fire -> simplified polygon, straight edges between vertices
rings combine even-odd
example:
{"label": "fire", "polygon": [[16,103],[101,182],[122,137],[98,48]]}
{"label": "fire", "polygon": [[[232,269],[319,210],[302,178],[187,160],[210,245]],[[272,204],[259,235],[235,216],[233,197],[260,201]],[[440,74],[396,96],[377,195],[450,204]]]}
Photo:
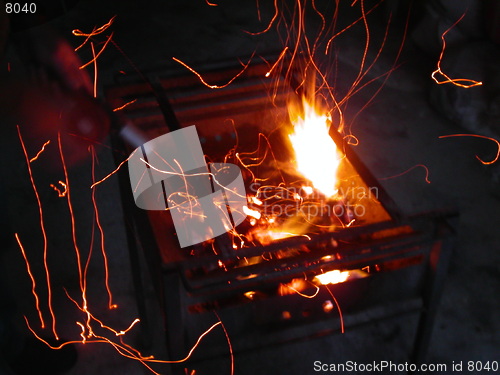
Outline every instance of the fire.
{"label": "fire", "polygon": [[329,134],[329,130],[331,122],[331,117],[326,113],[321,113],[310,103],[304,99],[303,102],[303,114],[298,115],[296,119],[292,119],[293,128],[293,132],[288,136],[292,145],[295,156],[297,170],[312,183],[315,188],[328,197],[336,195],[338,191],[337,186],[337,172],[340,162],[340,156],[336,146]]}
{"label": "fire", "polygon": [[344,271],[334,270],[316,276],[315,278],[321,285],[336,284],[344,282],[349,278],[350,274],[348,271]]}

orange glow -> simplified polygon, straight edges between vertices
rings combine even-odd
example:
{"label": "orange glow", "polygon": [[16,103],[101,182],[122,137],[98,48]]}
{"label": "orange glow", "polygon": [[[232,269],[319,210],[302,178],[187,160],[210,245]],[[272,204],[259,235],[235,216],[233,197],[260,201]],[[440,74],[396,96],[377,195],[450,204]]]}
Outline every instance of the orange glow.
{"label": "orange glow", "polygon": [[253,234],[257,240],[261,243],[265,245],[277,240],[293,237],[300,236],[310,239],[308,235],[296,233],[281,231],[278,229],[272,230],[274,229],[269,229],[265,230],[258,230]]}
{"label": "orange glow", "polygon": [[28,274],[31,280],[32,286],[32,293],[35,299],[35,306],[38,313],[42,329],[45,328],[45,324],[42,313],[40,308],[39,299],[39,298],[36,292],[36,282],[31,270],[31,268],[28,260],[23,246],[21,242],[17,233],[15,233],[15,237],[22,254],[25,261],[26,266]]}
{"label": "orange glow", "polygon": [[350,275],[349,271],[344,271],[334,270],[316,276],[315,279],[316,280],[322,285],[335,284],[341,283],[346,281]]}
{"label": "orange glow", "polygon": [[19,139],[22,147],[26,162],[31,184],[36,198],[38,207],[39,215],[39,221],[42,234],[43,238],[43,261],[47,287],[48,297],[47,301],[49,310],[51,316],[52,324],[52,331],[54,336],[57,340],[59,339],[56,328],[56,320],[52,305],[52,290],[47,260],[48,248],[48,242],[43,215],[42,203],[34,179],[28,154],[21,134],[19,125],[17,125],[17,130]]}
{"label": "orange glow", "polygon": [[[446,47],[445,35],[452,29],[465,17],[465,12],[454,24],[443,33],[441,37],[442,43],[442,48],[437,65],[436,69],[431,75],[432,79],[438,84],[442,84],[451,83],[456,86],[464,88],[470,88],[476,86],[482,85],[482,82],[469,79],[460,78],[456,79],[451,78],[443,72],[441,68],[441,64],[444,54]],[[436,76],[443,78],[442,80],[438,79]]]}
{"label": "orange glow", "polygon": [[329,134],[329,129],[331,121],[330,116],[325,113],[320,113],[307,101],[303,99],[303,114],[292,120],[294,126],[293,131],[289,136],[295,155],[297,170],[306,178],[311,181],[314,187],[328,197],[334,196],[337,192],[337,172],[341,158],[334,142]]}

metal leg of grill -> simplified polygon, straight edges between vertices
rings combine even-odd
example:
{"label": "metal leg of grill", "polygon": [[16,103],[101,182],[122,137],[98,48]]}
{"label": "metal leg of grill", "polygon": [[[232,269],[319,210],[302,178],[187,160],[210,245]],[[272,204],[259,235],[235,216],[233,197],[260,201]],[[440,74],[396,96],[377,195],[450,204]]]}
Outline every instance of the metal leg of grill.
{"label": "metal leg of grill", "polygon": [[446,238],[434,244],[428,260],[428,274],[426,282],[424,286],[423,303],[423,309],[420,315],[413,351],[411,358],[412,362],[418,365],[424,362],[430,344],[434,321],[436,316],[446,277],[449,263],[454,245],[454,240],[450,238]]}

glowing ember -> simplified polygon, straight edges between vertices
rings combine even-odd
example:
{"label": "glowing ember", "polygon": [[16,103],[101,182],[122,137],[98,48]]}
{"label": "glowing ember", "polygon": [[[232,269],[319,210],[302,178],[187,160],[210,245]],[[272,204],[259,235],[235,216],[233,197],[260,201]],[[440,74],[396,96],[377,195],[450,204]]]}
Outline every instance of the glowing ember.
{"label": "glowing ember", "polygon": [[311,195],[313,192],[313,188],[309,186],[304,186],[300,189],[302,189],[306,195]]}
{"label": "glowing ember", "polygon": [[306,178],[312,182],[313,186],[326,196],[329,197],[334,196],[337,192],[337,170],[340,162],[340,158],[335,144],[329,134],[329,130],[331,119],[328,115],[319,113],[311,104],[304,100],[303,105],[304,113],[291,120],[294,126],[293,133],[289,136],[295,155],[297,170]]}
{"label": "glowing ember", "polygon": [[258,220],[259,219],[261,218],[261,214],[259,211],[253,210],[247,207],[248,206],[243,206],[243,211],[246,215],[251,216]]}
{"label": "glowing ember", "polygon": [[346,281],[350,275],[348,271],[345,271],[333,270],[320,275],[318,275],[314,278],[321,284],[324,285],[341,283]]}
{"label": "glowing ember", "polygon": [[270,228],[266,230],[259,230],[255,231],[253,235],[260,243],[265,245],[274,242],[274,241],[292,237],[301,236],[311,239],[308,235],[297,233],[282,231],[276,228]]}

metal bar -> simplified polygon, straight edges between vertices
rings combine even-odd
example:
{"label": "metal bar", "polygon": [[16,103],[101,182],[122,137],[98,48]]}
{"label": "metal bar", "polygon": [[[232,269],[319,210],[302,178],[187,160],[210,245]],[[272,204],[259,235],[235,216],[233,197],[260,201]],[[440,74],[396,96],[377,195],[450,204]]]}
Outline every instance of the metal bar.
{"label": "metal bar", "polygon": [[[235,269],[232,275],[220,274],[215,277],[208,277],[204,279],[194,280],[185,278],[185,283],[190,290],[194,291],[201,288],[204,291],[221,289],[221,287],[227,289],[236,289],[250,286],[260,284],[264,281],[286,279],[294,275],[301,275],[305,272],[310,272],[321,269],[350,269],[373,265],[386,261],[404,258],[408,258],[425,253],[425,246],[433,241],[429,239],[425,241],[416,240],[413,244],[405,244],[384,249],[382,248],[388,244],[373,247],[373,252],[377,252],[374,257],[366,254],[359,254],[322,264],[315,262],[299,266],[294,265],[292,260],[284,265],[280,265],[279,260],[269,265],[265,262],[255,266],[250,270],[244,268],[238,273],[239,269]],[[251,274],[254,273],[260,275],[250,279],[239,280],[237,276],[244,274]],[[227,282],[228,280],[232,281],[228,286]],[[301,260],[295,260],[298,264]]]}
{"label": "metal bar", "polygon": [[[439,303],[443,290],[449,264],[455,243],[455,237],[448,237],[436,243],[430,252],[428,260],[426,283],[423,292],[423,309],[419,321],[411,359],[413,363],[420,364],[424,362],[431,338],[434,322],[437,312]],[[443,222],[439,229],[439,233],[447,230],[448,224]]]}
{"label": "metal bar", "polygon": [[377,189],[378,199],[384,208],[394,220],[398,222],[402,220],[402,215],[396,203],[377,179],[349,144],[345,141],[343,136],[335,129],[331,126],[330,130],[330,134],[339,149],[342,150],[353,167],[360,175],[365,183],[370,187],[376,187]]}
{"label": "metal bar", "polygon": [[[260,256],[264,253],[273,253],[287,247],[297,247],[301,245],[312,245],[316,243],[330,241],[331,239],[340,240],[345,240],[362,235],[387,229],[408,225],[413,228],[423,224],[428,224],[428,221],[440,217],[450,217],[458,215],[452,211],[444,211],[435,213],[425,213],[407,217],[396,224],[391,220],[358,227],[343,228],[337,232],[329,232],[316,235],[310,239],[305,237],[294,237],[274,242],[268,245],[257,246],[233,251],[232,259],[240,259],[246,257]],[[218,257],[211,255],[207,255],[189,259],[182,263],[183,268],[188,268],[217,263]]]}
{"label": "metal bar", "polygon": [[[141,321],[141,330],[143,334],[141,338],[143,348],[146,349],[150,348],[152,343],[150,339],[151,335],[151,329],[145,303],[144,286],[141,274],[138,245],[136,236],[135,215],[130,215],[134,208],[132,206],[133,198],[130,189],[121,189],[121,198],[123,210],[125,215],[124,219],[130,264],[137,308]],[[119,186],[128,186],[128,178],[123,170],[118,172]],[[116,135],[111,137],[111,141],[114,149],[123,149],[123,144]],[[120,155],[115,151],[113,155],[117,166],[122,161]]]}
{"label": "metal bar", "polygon": [[[165,288],[165,298],[168,302],[165,307],[164,312],[166,316],[165,324],[167,349],[170,361],[177,360],[185,356],[186,340],[185,312],[186,308],[184,301],[185,290],[183,287],[178,272],[169,272],[164,274],[163,281]],[[175,374],[179,374],[183,373],[178,366],[172,365],[171,369]]]}
{"label": "metal bar", "polygon": [[165,91],[158,77],[156,76],[148,76],[148,82],[152,90],[165,121],[167,128],[171,131],[180,130],[181,126],[170,103],[168,99]]}

